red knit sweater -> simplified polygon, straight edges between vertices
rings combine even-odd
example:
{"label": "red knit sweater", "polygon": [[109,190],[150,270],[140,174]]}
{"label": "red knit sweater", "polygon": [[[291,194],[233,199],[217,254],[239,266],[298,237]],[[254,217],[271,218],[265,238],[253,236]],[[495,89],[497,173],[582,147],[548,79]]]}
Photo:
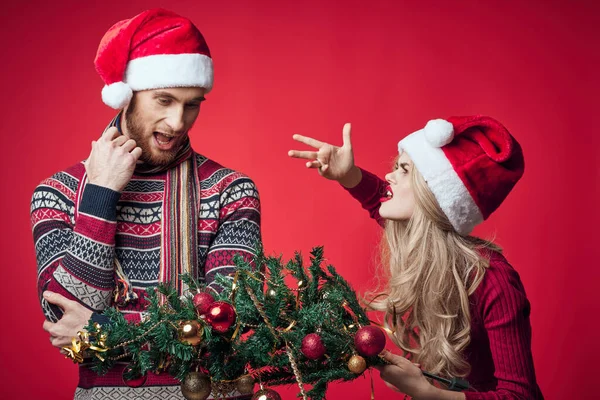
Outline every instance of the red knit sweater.
{"label": "red knit sweater", "polygon": [[[490,264],[482,281],[471,298],[471,342],[464,354],[472,369],[470,374],[467,378],[473,390],[464,392],[467,399],[544,399],[536,381],[531,346],[530,305],[518,274],[500,253],[489,252]],[[385,220],[379,215],[380,199],[385,192],[387,183],[369,172],[362,170],[363,177],[358,186],[347,191],[361,204],[382,227]]]}

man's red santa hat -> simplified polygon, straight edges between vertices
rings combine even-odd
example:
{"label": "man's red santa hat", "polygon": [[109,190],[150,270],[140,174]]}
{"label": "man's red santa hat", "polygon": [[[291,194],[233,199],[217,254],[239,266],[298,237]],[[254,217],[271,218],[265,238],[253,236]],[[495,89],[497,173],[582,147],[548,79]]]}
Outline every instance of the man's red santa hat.
{"label": "man's red santa hat", "polygon": [[153,9],[145,11],[130,19],[121,21],[112,26],[102,39],[95,60],[96,69],[105,83],[102,93],[104,103],[115,109],[122,109],[130,102],[134,91],[162,88],[185,87],[204,87],[208,93],[213,87],[213,64],[209,49],[200,31],[187,19],[165,9]]}

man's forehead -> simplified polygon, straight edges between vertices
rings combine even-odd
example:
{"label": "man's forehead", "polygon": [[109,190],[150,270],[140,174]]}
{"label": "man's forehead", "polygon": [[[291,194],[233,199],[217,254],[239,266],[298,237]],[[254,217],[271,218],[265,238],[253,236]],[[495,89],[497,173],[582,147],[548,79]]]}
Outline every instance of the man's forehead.
{"label": "man's forehead", "polygon": [[155,97],[163,96],[170,97],[181,101],[202,100],[206,92],[206,88],[196,87],[183,87],[181,88],[162,88],[150,90],[151,94]]}

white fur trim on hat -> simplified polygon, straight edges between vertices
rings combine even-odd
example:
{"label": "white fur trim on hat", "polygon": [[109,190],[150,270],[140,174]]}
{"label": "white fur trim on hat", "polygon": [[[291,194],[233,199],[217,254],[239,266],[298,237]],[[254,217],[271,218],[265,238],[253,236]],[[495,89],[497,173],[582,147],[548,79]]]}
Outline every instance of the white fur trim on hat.
{"label": "white fur trim on hat", "polygon": [[123,82],[116,82],[109,85],[105,85],[102,90],[102,99],[105,104],[115,109],[121,109],[125,107],[130,101],[133,95],[132,90],[130,86]]}
{"label": "white fur trim on hat", "polygon": [[469,235],[474,227],[483,221],[483,216],[466,187],[456,172],[442,149],[431,145],[424,128],[407,136],[398,143],[399,152],[405,151],[410,157],[414,165],[424,178],[442,210],[448,218],[456,231],[463,236]]}
{"label": "white fur trim on hat", "polygon": [[449,122],[445,120],[441,119],[429,120],[424,129],[424,133],[427,140],[432,146],[437,147],[442,147],[448,144],[452,141],[454,136],[454,132],[453,125]]}
{"label": "white fur trim on hat", "polygon": [[205,88],[207,92],[211,90],[213,85],[213,65],[211,57],[201,54],[164,54],[162,55],[155,55],[138,58],[128,62],[125,74],[125,82],[135,91],[161,88],[178,87],[200,87]]}

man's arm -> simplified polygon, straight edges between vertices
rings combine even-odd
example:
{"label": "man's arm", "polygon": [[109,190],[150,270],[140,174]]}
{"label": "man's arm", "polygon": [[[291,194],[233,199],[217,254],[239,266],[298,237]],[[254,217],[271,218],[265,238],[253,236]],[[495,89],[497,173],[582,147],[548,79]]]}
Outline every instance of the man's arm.
{"label": "man's arm", "polygon": [[219,227],[216,235],[209,248],[205,265],[205,279],[208,286],[213,285],[215,274],[229,275],[235,273],[235,267],[233,260],[234,254],[240,254],[245,260],[250,261],[255,254],[256,244],[261,241],[261,216],[259,194],[254,182],[243,174],[236,172],[228,186],[222,192],[220,198],[220,204]]}
{"label": "man's arm", "polygon": [[39,299],[47,319],[53,321],[60,319],[63,312],[60,308],[51,306],[43,297],[42,293],[47,290],[58,293],[69,299],[77,301],[89,309],[96,311],[102,310],[108,306],[114,285],[113,267],[116,224],[116,205],[120,194],[110,189],[90,184],[83,189],[78,212],[75,218],[75,194],[77,190],[77,180],[69,174],[59,173],[41,183],[34,191],[31,203],[31,221],[36,254],[38,274],[37,282]]}
{"label": "man's arm", "polygon": [[[92,150],[84,164],[73,168],[72,174],[60,173],[44,181],[35,189],[31,203],[31,221],[35,245],[38,270],[38,295],[47,319],[57,321],[65,311],[51,305],[41,296],[45,289],[61,294],[68,299],[75,300],[91,310],[96,311],[102,310],[110,304],[110,298],[114,285],[114,269],[116,221],[116,207],[122,190],[130,180],[142,151],[134,141],[120,134],[115,126],[104,132],[98,141],[92,141]],[[78,187],[82,184],[76,177],[83,177],[85,172],[89,180],[82,189]],[[81,199],[76,202],[77,192],[81,192]]]}

